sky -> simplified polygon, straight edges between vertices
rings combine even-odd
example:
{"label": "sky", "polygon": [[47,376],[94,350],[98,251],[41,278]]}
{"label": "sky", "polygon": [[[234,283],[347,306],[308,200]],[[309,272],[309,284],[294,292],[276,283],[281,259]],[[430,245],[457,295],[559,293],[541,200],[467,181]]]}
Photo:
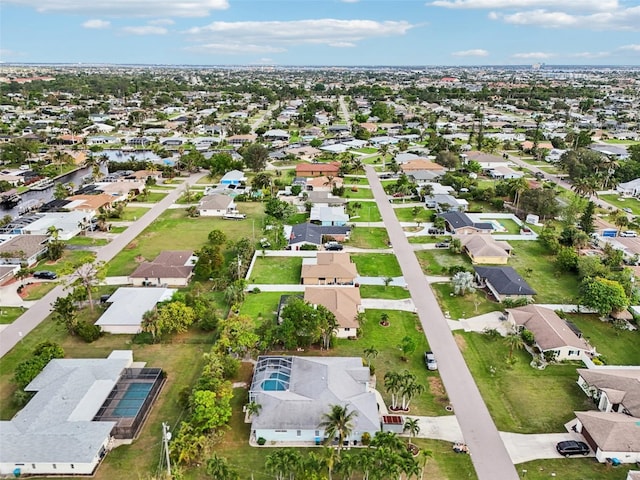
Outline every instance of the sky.
{"label": "sky", "polygon": [[318,65],[353,66],[397,65],[412,66],[449,65],[528,65],[538,63],[569,65],[640,65],[640,0],[237,0],[0,0],[0,61],[7,63],[117,63],[199,65]]}

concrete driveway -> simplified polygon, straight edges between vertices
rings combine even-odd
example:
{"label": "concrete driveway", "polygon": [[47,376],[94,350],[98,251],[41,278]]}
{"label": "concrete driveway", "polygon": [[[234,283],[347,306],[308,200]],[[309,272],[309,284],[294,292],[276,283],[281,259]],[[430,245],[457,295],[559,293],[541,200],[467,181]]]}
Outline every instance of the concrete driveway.
{"label": "concrete driveway", "polygon": [[388,299],[366,298],[362,298],[362,306],[365,310],[370,309],[393,310],[415,312],[415,305],[411,299],[393,300]]}
{"label": "concrete driveway", "polygon": [[[531,434],[520,434],[508,432],[499,432],[502,438],[509,454],[514,464],[517,464],[539,459],[554,459],[563,458],[555,449],[556,444],[561,441],[569,440],[584,441],[583,437],[576,433]],[[595,455],[592,451],[589,456],[594,457]],[[577,458],[583,458],[580,454]]]}
{"label": "concrete driveway", "polygon": [[497,311],[465,319],[458,320],[464,330],[468,332],[482,332],[488,329],[494,329],[504,336],[508,335],[512,330],[512,325],[508,321],[499,319],[503,316],[503,312]]}

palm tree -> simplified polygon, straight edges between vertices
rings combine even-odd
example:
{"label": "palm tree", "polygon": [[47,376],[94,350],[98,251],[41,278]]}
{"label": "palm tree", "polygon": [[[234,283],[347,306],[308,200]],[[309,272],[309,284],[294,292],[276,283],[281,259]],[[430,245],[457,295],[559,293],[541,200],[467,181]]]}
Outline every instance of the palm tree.
{"label": "palm tree", "polygon": [[409,410],[410,402],[414,396],[422,394],[424,391],[424,386],[416,382],[416,377],[411,372],[405,371],[402,376],[400,387],[400,392],[402,395],[402,410],[406,411]]}
{"label": "palm tree", "polygon": [[301,461],[300,454],[294,450],[289,448],[279,449],[266,457],[265,462],[265,468],[276,476],[276,480],[284,480],[287,476],[292,477],[294,471],[299,468]]}
{"label": "palm tree", "polygon": [[522,193],[529,189],[529,185],[527,181],[524,177],[519,177],[521,178],[513,179],[509,180],[509,184],[512,195],[514,199],[514,206],[517,212],[518,210],[519,204]]}
{"label": "palm tree", "polygon": [[325,437],[330,441],[337,437],[338,439],[338,455],[339,457],[344,440],[349,437],[354,428],[355,418],[359,412],[353,410],[349,413],[348,407],[336,404],[337,405],[331,405],[329,413],[325,413],[323,416],[323,420],[319,425],[319,427],[324,429]]}
{"label": "palm tree", "polygon": [[382,168],[384,171],[385,167],[385,163],[386,157],[388,155],[389,151],[389,144],[384,144],[380,145],[379,150],[380,156],[381,154],[382,164]]}
{"label": "palm tree", "polygon": [[618,233],[619,234],[621,230],[629,224],[629,221],[626,215],[622,214],[624,215],[618,215],[614,221],[615,225],[619,228]]}
{"label": "palm tree", "polygon": [[418,435],[420,431],[420,427],[419,422],[417,418],[413,418],[407,417],[404,424],[403,428],[403,432],[409,432],[409,443],[411,443],[412,437]]}
{"label": "palm tree", "polygon": [[596,177],[584,177],[573,180],[572,190],[577,194],[588,199],[593,196],[597,197],[598,186]]}
{"label": "palm tree", "polygon": [[508,358],[511,362],[514,350],[519,350],[524,348],[524,342],[521,336],[517,332],[513,331],[505,337],[504,341],[508,345],[509,349],[509,354]]}
{"label": "palm tree", "polygon": [[433,456],[433,452],[429,450],[424,450],[424,449],[420,451],[419,459],[419,463],[421,468],[420,473],[420,480],[423,480],[424,476],[424,472],[428,463],[429,459]]}
{"label": "palm tree", "polygon": [[379,352],[375,349],[373,345],[371,345],[371,346],[364,349],[365,358],[367,359],[367,365],[370,366],[371,364],[371,360],[372,358],[376,358]]}
{"label": "palm tree", "polygon": [[352,160],[352,167],[353,171],[357,173],[357,172],[361,171],[364,172],[364,165],[361,159],[359,158]]}
{"label": "palm tree", "polygon": [[206,473],[212,477],[218,480],[239,480],[240,477],[238,472],[234,468],[230,467],[225,458],[219,457],[214,453],[212,457],[207,462],[206,469]]}
{"label": "palm tree", "polygon": [[254,401],[252,401],[245,406],[245,410],[249,417],[250,418],[254,415],[258,415],[261,409],[262,409],[262,405]]}
{"label": "palm tree", "polygon": [[390,371],[384,375],[384,384],[385,388],[391,395],[391,408],[396,409],[397,407],[398,393],[400,389],[402,378],[398,372]]}
{"label": "palm tree", "polygon": [[347,453],[343,454],[337,467],[338,471],[342,474],[342,478],[346,480],[351,480],[354,473],[358,466],[359,455],[355,455]]}

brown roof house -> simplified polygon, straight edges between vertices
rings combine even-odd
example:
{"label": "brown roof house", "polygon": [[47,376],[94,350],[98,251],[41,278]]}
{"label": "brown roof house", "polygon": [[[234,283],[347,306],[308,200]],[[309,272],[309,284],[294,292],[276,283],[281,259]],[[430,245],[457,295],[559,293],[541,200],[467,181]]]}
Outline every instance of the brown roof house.
{"label": "brown roof house", "polygon": [[604,464],[609,459],[615,458],[622,463],[631,463],[640,462],[640,419],[632,416],[609,412],[589,411],[585,412],[575,412],[577,418],[576,431],[582,434],[589,445],[595,452],[596,459]]}
{"label": "brown roof house", "polygon": [[309,303],[315,305],[322,305],[335,315],[338,326],[336,330],[336,337],[343,338],[356,337],[359,324],[357,317],[359,313],[363,311],[361,303],[361,297],[358,287],[305,287],[304,300]]}
{"label": "brown roof house", "polygon": [[329,176],[337,176],[339,172],[340,164],[336,162],[330,163],[301,163],[296,165],[296,177],[306,177]]}
{"label": "brown roof house", "polygon": [[163,251],[151,262],[143,262],[138,267],[129,277],[129,283],[135,286],[186,286],[193,274],[193,270],[197,260],[192,251]]}
{"label": "brown roof house", "polygon": [[506,241],[496,241],[492,236],[483,234],[472,234],[470,235],[459,235],[454,236],[460,240],[464,250],[474,264],[507,264],[512,248]]}
{"label": "brown roof house", "polygon": [[550,352],[556,361],[569,360],[581,360],[589,357],[595,353],[595,349],[588,344],[583,338],[578,337],[566,322],[556,314],[553,310],[536,305],[529,305],[522,307],[509,309],[509,320],[520,329],[525,328],[533,333],[536,345],[542,353]]}
{"label": "brown roof house", "polygon": [[198,211],[201,216],[210,216],[221,217],[229,213],[234,212],[236,206],[233,200],[233,198],[227,195],[219,194],[211,194],[202,198],[198,206]]}
{"label": "brown roof house", "polygon": [[442,166],[436,163],[426,159],[419,158],[417,159],[411,160],[401,165],[401,169],[403,173],[407,173],[415,171],[427,170],[432,171],[438,171],[444,173],[446,169]]}
{"label": "brown roof house", "polygon": [[301,283],[304,285],[353,285],[358,274],[354,263],[350,259],[349,253],[318,252],[316,257],[307,258],[303,258],[301,274]]}
{"label": "brown roof house", "polygon": [[46,253],[48,247],[49,235],[18,235],[0,243],[0,264],[19,265],[25,264],[29,267],[37,263],[38,259]]}
{"label": "brown roof house", "polygon": [[577,370],[579,376],[577,383],[588,396],[593,399],[598,409],[603,412],[609,412],[620,413],[640,418],[640,367],[623,367],[621,368],[610,368],[602,369],[598,368]]}

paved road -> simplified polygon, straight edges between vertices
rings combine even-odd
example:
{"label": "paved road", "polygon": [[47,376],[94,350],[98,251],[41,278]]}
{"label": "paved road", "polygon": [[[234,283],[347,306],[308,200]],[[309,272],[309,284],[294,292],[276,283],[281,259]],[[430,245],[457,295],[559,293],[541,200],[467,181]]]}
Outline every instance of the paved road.
{"label": "paved road", "polygon": [[[52,304],[58,297],[66,295],[65,286],[60,284],[32,306],[29,310],[0,332],[0,358],[9,352],[23,336],[25,336],[41,323],[50,313]],[[97,260],[108,262],[137,236],[181,195],[184,190],[184,186],[180,185],[154,206],[138,220],[130,225],[129,228],[112,240],[108,245],[101,247],[97,254]],[[205,174],[201,173],[196,175],[192,175],[185,183],[193,184]]]}
{"label": "paved road", "polygon": [[344,96],[340,95],[338,99],[340,108],[341,111],[347,126],[350,128],[351,126],[350,116],[348,106],[345,101]]}
{"label": "paved road", "polygon": [[465,443],[469,446],[472,456],[472,460],[479,480],[514,480],[519,478],[511,459],[458,347],[455,342],[448,323],[443,314],[400,225],[396,218],[383,190],[377,174],[371,166],[366,166],[367,176],[380,210],[397,258],[417,309],[422,326],[432,349],[438,359],[440,374],[461,428]]}

